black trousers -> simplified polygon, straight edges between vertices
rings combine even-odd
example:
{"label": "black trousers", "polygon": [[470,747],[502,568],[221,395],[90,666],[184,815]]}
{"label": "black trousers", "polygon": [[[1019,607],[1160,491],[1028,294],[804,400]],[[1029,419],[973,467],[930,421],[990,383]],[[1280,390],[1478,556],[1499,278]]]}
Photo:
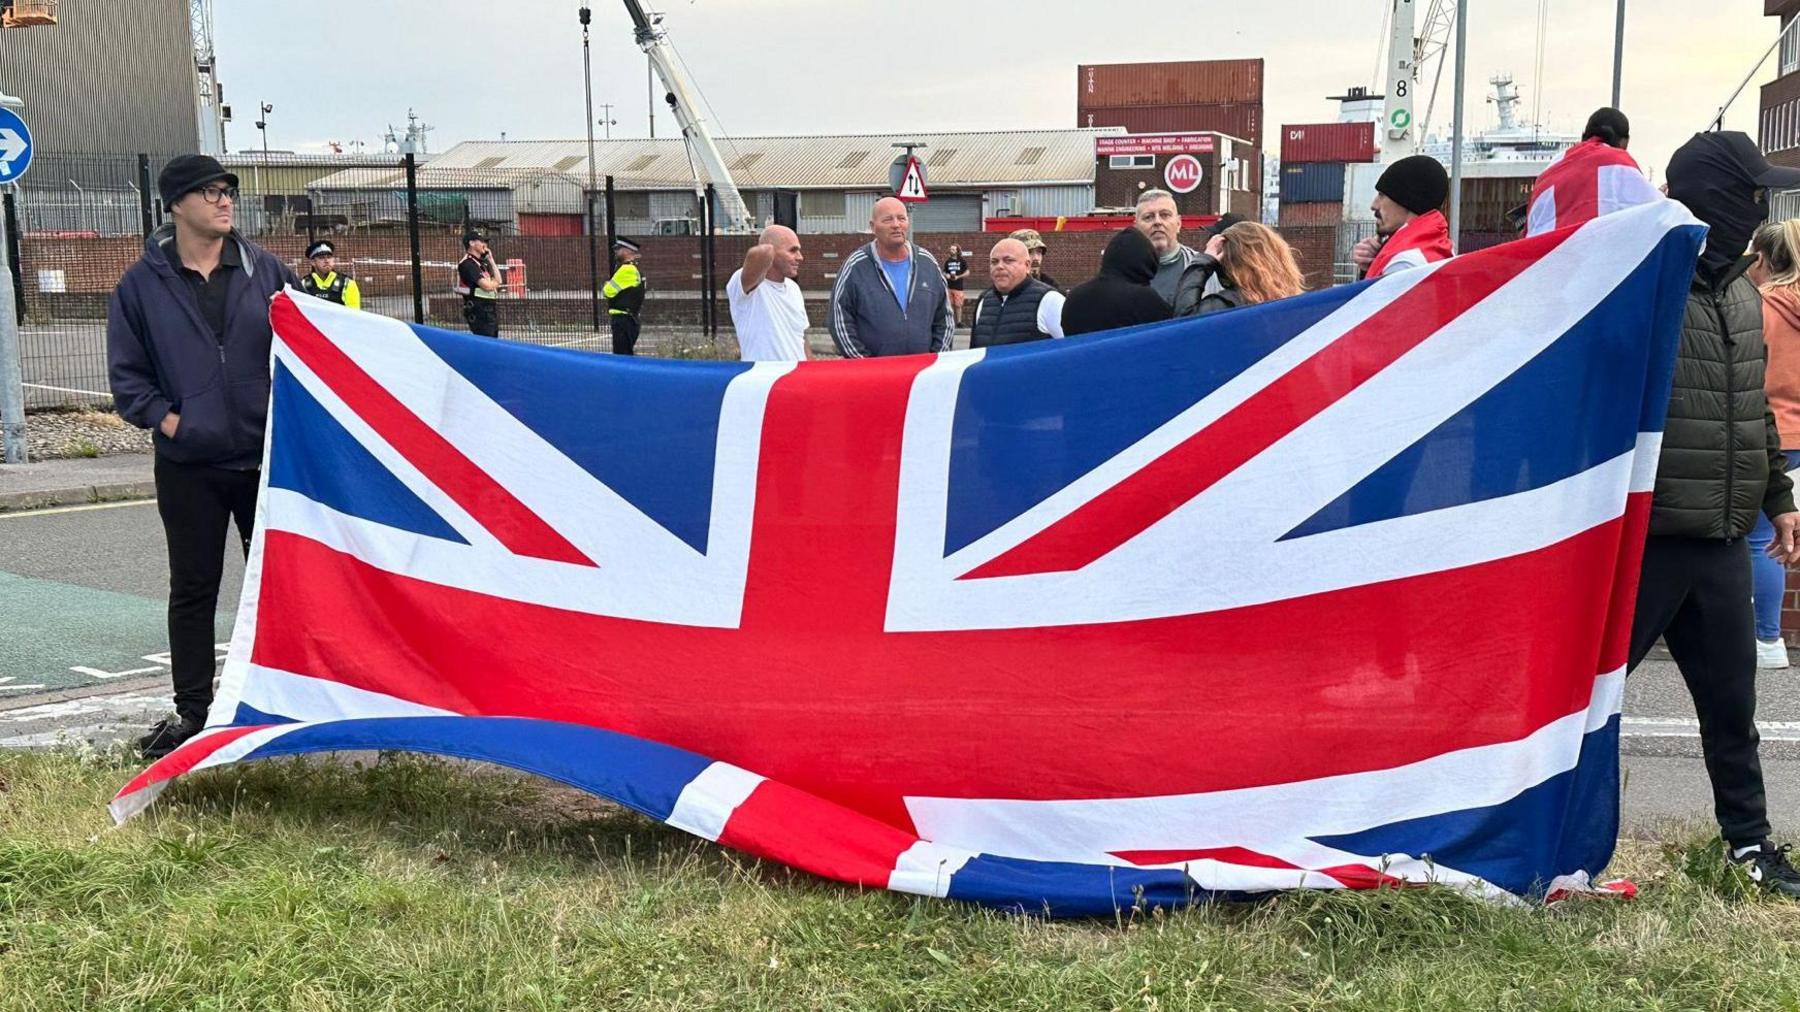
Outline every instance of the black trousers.
{"label": "black trousers", "polygon": [[168,626],[175,707],[181,718],[203,723],[213,698],[215,617],[229,527],[235,521],[241,551],[248,552],[260,473],[170,462],[158,456],[153,466],[158,502],[168,548],[170,576]]}
{"label": "black trousers", "polygon": [[636,318],[622,314],[612,314],[610,318],[612,337],[612,350],[615,355],[634,355],[635,345],[638,339],[640,326]]}
{"label": "black trousers", "polygon": [[464,317],[471,333],[481,336],[499,337],[498,311],[494,299],[465,298],[463,310]]}
{"label": "black trousers", "polygon": [[1716,817],[1725,840],[1735,847],[1761,843],[1770,834],[1755,722],[1757,676],[1749,552],[1745,541],[1659,537],[1647,539],[1631,640],[1629,666],[1634,670],[1660,636],[1665,641],[1687,685],[1697,713],[1704,760],[1713,791]]}

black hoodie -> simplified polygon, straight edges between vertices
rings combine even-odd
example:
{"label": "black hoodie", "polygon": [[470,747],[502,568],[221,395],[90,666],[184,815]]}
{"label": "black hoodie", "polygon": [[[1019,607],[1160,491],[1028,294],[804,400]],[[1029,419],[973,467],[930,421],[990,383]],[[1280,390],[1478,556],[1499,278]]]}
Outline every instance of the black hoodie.
{"label": "black hoodie", "polygon": [[1148,238],[1130,226],[1114,236],[1104,250],[1099,276],[1076,287],[1069,293],[1063,309],[1062,323],[1066,337],[1170,319],[1171,307],[1149,286],[1159,267],[1158,257]]}

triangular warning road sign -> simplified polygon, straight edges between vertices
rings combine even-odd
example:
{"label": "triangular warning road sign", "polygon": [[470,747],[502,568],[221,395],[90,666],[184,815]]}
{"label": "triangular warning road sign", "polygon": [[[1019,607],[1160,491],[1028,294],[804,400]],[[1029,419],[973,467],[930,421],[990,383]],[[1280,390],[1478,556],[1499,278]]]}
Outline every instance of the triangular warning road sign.
{"label": "triangular warning road sign", "polygon": [[918,158],[909,157],[899,188],[896,193],[897,198],[905,202],[924,202],[928,200],[923,167]]}

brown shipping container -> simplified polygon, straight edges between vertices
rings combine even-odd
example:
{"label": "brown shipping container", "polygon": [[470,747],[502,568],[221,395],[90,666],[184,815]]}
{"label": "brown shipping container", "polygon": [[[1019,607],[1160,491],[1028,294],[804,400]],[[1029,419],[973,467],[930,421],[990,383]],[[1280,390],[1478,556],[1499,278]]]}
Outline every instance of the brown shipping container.
{"label": "brown shipping container", "polygon": [[1262,104],[1264,61],[1255,59],[1078,65],[1077,108],[1108,108],[1128,106],[1253,103]]}
{"label": "brown shipping container", "polygon": [[1337,203],[1284,203],[1279,206],[1278,228],[1325,226],[1334,226],[1342,221],[1343,213],[1342,202]]}
{"label": "brown shipping container", "polygon": [[1281,127],[1280,150],[1283,163],[1345,162],[1369,162],[1379,160],[1375,140],[1375,124],[1367,122],[1355,123],[1334,123],[1288,124]]}
{"label": "brown shipping container", "polygon": [[1528,201],[1535,181],[1532,177],[1499,178],[1495,177],[1472,177],[1464,179],[1462,189],[1461,228],[1466,232],[1510,232],[1511,228],[1506,218],[1507,211]]}
{"label": "brown shipping container", "polygon": [[1122,127],[1131,133],[1185,132],[1189,131],[1216,132],[1243,139],[1259,149],[1262,141],[1260,124],[1262,111],[1260,103],[1161,105],[1133,107],[1083,107],[1078,110],[1078,127]]}

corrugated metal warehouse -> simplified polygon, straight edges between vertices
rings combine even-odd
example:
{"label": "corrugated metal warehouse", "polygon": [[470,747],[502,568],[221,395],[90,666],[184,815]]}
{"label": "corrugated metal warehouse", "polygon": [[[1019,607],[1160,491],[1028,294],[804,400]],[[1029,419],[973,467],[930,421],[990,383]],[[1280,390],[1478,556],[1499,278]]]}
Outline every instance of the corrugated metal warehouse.
{"label": "corrugated metal warehouse", "polygon": [[[775,190],[799,190],[799,226],[802,233],[841,233],[865,230],[873,203],[888,191],[888,171],[898,142],[919,142],[931,199],[913,209],[916,232],[979,231],[988,216],[1082,216],[1095,208],[1095,138],[1119,133],[1118,129],[1067,129],[1025,131],[720,138],[718,143],[746,203],[759,222],[773,217]],[[465,196],[469,220],[524,234],[580,234],[585,216],[587,142],[573,141],[464,142],[420,166],[417,173],[421,193]],[[625,234],[680,233],[699,218],[692,171],[683,140],[678,138],[602,140],[595,143],[595,175],[615,177],[617,229]],[[353,224],[398,216],[404,201],[404,173],[399,170],[348,169],[310,184],[320,214],[342,214]]]}
{"label": "corrugated metal warehouse", "polygon": [[188,0],[140,0],[105,2],[62,2],[57,26],[6,31],[0,58],[4,90],[25,100],[21,112],[32,129],[37,161],[31,175],[74,180],[78,185],[105,184],[113,178],[88,175],[97,160],[90,158],[64,165],[52,164],[56,155],[109,155],[129,159],[129,178],[136,179],[135,153],[168,154],[195,151],[199,145],[197,95]]}

